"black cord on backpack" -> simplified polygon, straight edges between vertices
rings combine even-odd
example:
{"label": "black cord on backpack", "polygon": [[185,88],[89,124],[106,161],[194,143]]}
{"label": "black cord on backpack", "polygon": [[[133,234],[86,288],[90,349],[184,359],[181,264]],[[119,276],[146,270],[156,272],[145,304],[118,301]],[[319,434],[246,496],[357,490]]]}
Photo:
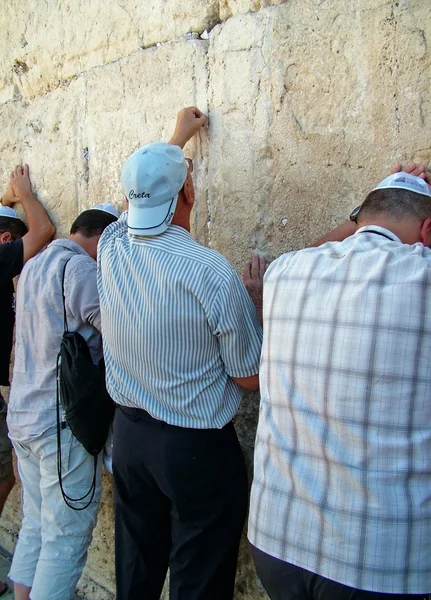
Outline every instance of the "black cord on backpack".
{"label": "black cord on backpack", "polygon": [[[61,493],[64,500],[68,507],[73,510],[80,511],[86,509],[92,502],[95,494],[96,484],[97,462],[97,455],[94,456],[94,468],[93,479],[89,491],[83,496],[79,498],[73,498],[67,495],[63,488],[62,475],[61,437],[62,424],[60,420],[60,392],[59,388],[60,380],[60,352],[57,356],[56,367],[56,406],[57,428],[57,469]],[[66,266],[70,259],[68,259],[64,265],[62,281],[62,290],[64,317],[64,333],[68,332],[68,329],[66,313],[64,289],[64,283]],[[73,506],[70,502],[78,502],[86,499],[90,494],[90,498],[84,506],[80,507]]]}

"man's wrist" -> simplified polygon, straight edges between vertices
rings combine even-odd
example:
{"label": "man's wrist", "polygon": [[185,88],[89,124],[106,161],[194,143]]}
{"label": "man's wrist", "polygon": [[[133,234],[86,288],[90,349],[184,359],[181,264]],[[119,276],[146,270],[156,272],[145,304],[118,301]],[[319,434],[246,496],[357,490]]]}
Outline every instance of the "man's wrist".
{"label": "man's wrist", "polygon": [[174,134],[168,143],[171,145],[176,145],[183,149],[188,140],[187,139],[185,140],[180,136]]}
{"label": "man's wrist", "polygon": [[24,204],[28,201],[36,200],[35,199],[35,197],[32,191],[31,190],[20,193],[21,194],[17,197],[20,202]]}

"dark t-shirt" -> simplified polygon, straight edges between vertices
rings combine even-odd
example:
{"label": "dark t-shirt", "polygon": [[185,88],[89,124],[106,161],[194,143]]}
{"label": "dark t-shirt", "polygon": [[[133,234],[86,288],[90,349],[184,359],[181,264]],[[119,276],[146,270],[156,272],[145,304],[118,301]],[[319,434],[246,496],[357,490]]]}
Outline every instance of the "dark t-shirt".
{"label": "dark t-shirt", "polygon": [[0,244],[0,348],[0,385],[4,386],[9,385],[9,366],[13,340],[13,330],[15,319],[13,278],[20,273],[23,267],[23,243],[21,239],[10,243]]}

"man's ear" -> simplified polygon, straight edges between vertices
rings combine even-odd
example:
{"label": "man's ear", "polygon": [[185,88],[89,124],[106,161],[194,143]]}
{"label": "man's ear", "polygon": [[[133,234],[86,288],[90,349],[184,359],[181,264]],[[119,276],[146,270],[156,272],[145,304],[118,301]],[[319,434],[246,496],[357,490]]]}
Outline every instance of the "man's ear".
{"label": "man's ear", "polygon": [[194,203],[195,197],[193,181],[190,175],[191,174],[188,174],[186,180],[182,189],[185,202],[185,203],[191,207]]}
{"label": "man's ear", "polygon": [[420,231],[420,240],[423,244],[424,246],[431,247],[431,218],[428,218],[422,223]]}
{"label": "man's ear", "polygon": [[12,236],[10,232],[4,232],[0,234],[0,242],[1,244],[8,243],[12,242],[13,240]]}

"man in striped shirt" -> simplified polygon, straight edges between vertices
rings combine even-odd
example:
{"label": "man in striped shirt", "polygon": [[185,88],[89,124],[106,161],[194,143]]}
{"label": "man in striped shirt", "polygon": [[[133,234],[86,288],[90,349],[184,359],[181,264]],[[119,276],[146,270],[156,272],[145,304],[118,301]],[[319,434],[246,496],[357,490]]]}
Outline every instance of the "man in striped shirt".
{"label": "man in striped shirt", "polygon": [[395,173],[382,181],[353,215],[360,228],[346,239],[283,255],[269,266],[264,279],[263,310],[264,335],[260,378],[261,400],[250,511],[249,536],[258,573],[272,600],[362,600],[427,598],[431,590],[431,250],[431,187],[421,178],[405,173]]}
{"label": "man in striped shirt", "polygon": [[257,390],[262,330],[253,305],[241,281],[227,260],[218,253],[197,243],[190,235],[190,215],[194,201],[191,161],[184,158],[182,147],[205,123],[205,116],[195,107],[179,112],[175,133],[169,144],[161,143],[151,144],[136,151],[123,167],[122,182],[129,207],[116,224],[106,230],[99,243],[98,282],[108,391],[118,406],[115,417],[113,467],[116,492],[116,567],[118,600],[159,600],[168,566],[170,570],[170,600],[229,600],[233,595],[238,548],[247,508],[247,477],[242,453],[231,421],[238,409],[243,388]]}

